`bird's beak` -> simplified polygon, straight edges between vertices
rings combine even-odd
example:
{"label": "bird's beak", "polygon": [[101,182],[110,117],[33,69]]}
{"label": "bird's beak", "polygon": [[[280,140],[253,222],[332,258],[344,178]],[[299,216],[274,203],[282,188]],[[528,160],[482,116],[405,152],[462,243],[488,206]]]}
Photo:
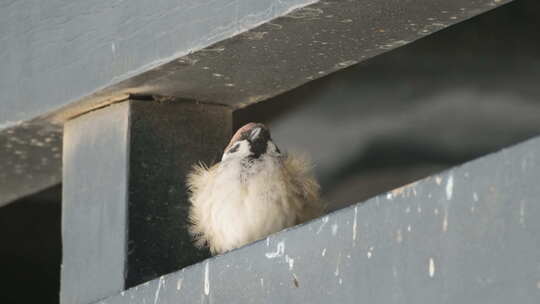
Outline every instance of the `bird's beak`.
{"label": "bird's beak", "polygon": [[261,133],[262,128],[258,127],[253,127],[255,128],[251,129],[249,136],[249,140],[251,141],[254,141]]}

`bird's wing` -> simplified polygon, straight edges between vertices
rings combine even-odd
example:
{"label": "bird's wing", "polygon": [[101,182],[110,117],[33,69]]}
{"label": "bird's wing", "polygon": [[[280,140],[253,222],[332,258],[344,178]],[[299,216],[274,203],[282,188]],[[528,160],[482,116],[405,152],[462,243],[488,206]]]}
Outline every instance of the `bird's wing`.
{"label": "bird's wing", "polygon": [[313,175],[312,170],[312,165],[308,157],[302,154],[296,153],[290,153],[285,156],[283,164],[288,178],[288,184],[291,188],[291,192],[295,197],[295,204],[297,215],[297,223],[301,223],[320,216],[324,213],[324,205],[320,198],[320,187]]}
{"label": "bird's wing", "polygon": [[207,230],[209,226],[205,224],[209,222],[210,211],[209,200],[208,196],[210,192],[207,188],[211,185],[213,179],[216,173],[216,166],[209,168],[201,163],[194,166],[187,178],[187,183],[190,194],[190,199],[191,206],[189,214],[190,229],[189,230],[195,241],[195,245],[198,247],[205,247],[209,241],[207,238],[210,235]]}

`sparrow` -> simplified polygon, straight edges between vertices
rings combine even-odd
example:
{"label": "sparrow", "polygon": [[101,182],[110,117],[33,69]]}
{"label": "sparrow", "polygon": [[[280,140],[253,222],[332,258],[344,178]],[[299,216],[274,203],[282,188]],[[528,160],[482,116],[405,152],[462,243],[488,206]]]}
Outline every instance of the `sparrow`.
{"label": "sparrow", "polygon": [[189,230],[198,248],[208,247],[213,255],[226,252],[264,238],[271,234],[322,215],[325,210],[319,196],[320,187],[311,170],[312,166],[306,157],[300,154],[282,153],[272,140],[269,129],[261,123],[248,123],[239,129],[233,136],[224,151],[220,162],[209,168],[202,164],[195,165],[187,180],[190,204],[189,217]]}

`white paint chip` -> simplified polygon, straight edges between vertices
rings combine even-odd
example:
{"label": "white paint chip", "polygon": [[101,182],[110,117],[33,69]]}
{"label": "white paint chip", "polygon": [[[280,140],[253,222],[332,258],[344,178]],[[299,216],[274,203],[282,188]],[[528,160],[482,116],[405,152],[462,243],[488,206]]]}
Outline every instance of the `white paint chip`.
{"label": "white paint chip", "polygon": [[373,245],[372,247],[371,245],[368,249],[368,250],[366,254],[368,259],[370,259],[373,255],[373,253],[372,253],[374,249]]}
{"label": "white paint chip", "polygon": [[338,228],[339,228],[337,223],[334,223],[331,228],[332,234],[334,236],[338,235],[337,234]]}
{"label": "white paint chip", "polygon": [[294,267],[294,259],[289,257],[288,255],[285,255],[285,260],[287,264],[288,262],[289,268],[289,270],[292,270]]}
{"label": "white paint chip", "polygon": [[435,266],[434,259],[432,258],[429,259],[429,264],[428,268],[429,274],[430,277],[434,277],[435,271]]}
{"label": "white paint chip", "polygon": [[208,296],[210,292],[209,272],[209,262],[206,262],[205,266],[204,279],[204,294]]}
{"label": "white paint chip", "polygon": [[355,207],[354,210],[354,215],[352,229],[352,234],[353,246],[354,248],[355,244],[357,233],[357,207]]}
{"label": "white paint chip", "polygon": [[448,228],[448,212],[445,208],[444,216],[443,220],[442,227],[443,232],[447,232]]}
{"label": "white paint chip", "polygon": [[155,293],[154,300],[154,304],[156,304],[158,302],[159,296],[161,289],[162,286],[164,282],[164,278],[162,275],[159,279],[158,284],[158,286]]}
{"label": "white paint chip", "polygon": [[341,257],[341,253],[339,253],[337,262],[336,267],[334,274],[336,277],[339,276],[340,272]]}
{"label": "white paint chip", "polygon": [[269,259],[271,259],[283,256],[285,248],[285,246],[284,241],[282,241],[277,244],[276,251],[274,252],[269,252],[264,255]]}
{"label": "white paint chip", "polygon": [[453,180],[453,175],[450,175],[447,181],[446,188],[446,196],[447,200],[451,200],[453,195],[453,189],[454,185]]}
{"label": "white paint chip", "polygon": [[321,257],[322,255],[324,257],[326,253],[326,248],[324,248],[321,253]]}
{"label": "white paint chip", "polygon": [[181,279],[178,279],[176,289],[178,290],[176,291],[180,291],[182,287],[183,279],[184,278],[179,278]]}
{"label": "white paint chip", "polygon": [[317,234],[319,234],[327,223],[329,219],[329,218],[330,217],[326,216],[321,219],[322,223],[319,227],[316,233]]}

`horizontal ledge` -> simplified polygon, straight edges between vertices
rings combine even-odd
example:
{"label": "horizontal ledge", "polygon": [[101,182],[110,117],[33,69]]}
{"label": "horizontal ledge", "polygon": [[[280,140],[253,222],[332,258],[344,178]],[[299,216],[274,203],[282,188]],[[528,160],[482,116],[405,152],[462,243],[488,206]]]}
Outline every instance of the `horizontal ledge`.
{"label": "horizontal ledge", "polygon": [[[196,1],[183,1],[179,3],[168,0],[160,4],[123,2],[116,6],[103,1],[91,6],[84,1],[76,1],[66,13],[66,20],[56,18],[57,11],[62,11],[53,4],[48,4],[38,16],[32,9],[21,13],[25,8],[24,1],[18,0],[2,10],[0,19],[10,20],[28,31],[19,33],[16,27],[1,27],[0,34],[5,37],[7,48],[0,49],[0,59],[9,64],[0,73],[3,96],[0,101],[4,110],[0,115],[0,125],[9,126],[11,121],[27,121],[39,116],[60,122],[93,108],[125,98],[132,94],[171,96],[240,107],[269,98],[331,73],[410,42],[510,1],[474,0],[418,0],[405,2],[396,0],[370,1],[322,1],[309,5],[313,0],[260,1],[256,4],[248,0],[223,0],[200,4]],[[36,32],[40,38],[33,44],[26,45]],[[26,21],[38,18],[38,25]]]}
{"label": "horizontal ledge", "polygon": [[100,304],[197,302],[204,301],[219,303],[329,303],[357,303],[359,298],[368,303],[389,303],[393,302],[428,303],[438,302],[457,303],[481,302],[490,303],[539,303],[540,271],[534,266],[540,263],[538,252],[540,241],[540,206],[537,202],[540,192],[537,182],[540,174],[540,138],[536,138],[369,200],[338,211],[308,223],[276,234],[240,249],[218,256],[133,288],[100,302]]}

